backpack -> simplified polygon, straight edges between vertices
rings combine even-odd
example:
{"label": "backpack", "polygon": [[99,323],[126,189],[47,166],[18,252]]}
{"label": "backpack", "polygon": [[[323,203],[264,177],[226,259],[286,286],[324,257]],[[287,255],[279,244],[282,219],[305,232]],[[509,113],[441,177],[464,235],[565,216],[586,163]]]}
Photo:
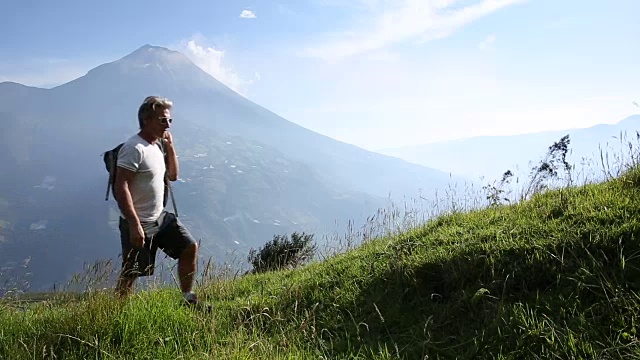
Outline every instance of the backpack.
{"label": "backpack", "polygon": [[[116,170],[118,155],[119,152],[124,143],[121,143],[110,150],[105,151],[103,154],[103,159],[106,169],[109,174],[107,188],[105,197],[105,201],[108,200],[110,191],[115,199],[115,190],[114,186],[116,177]],[[167,206],[168,195],[170,194],[175,216],[178,217],[178,213],[170,181],[167,174],[165,172],[164,183],[165,184],[164,191],[163,206]],[[157,144],[161,150],[165,160],[165,164],[167,164],[166,157],[166,153],[164,150],[164,139],[161,139]]]}

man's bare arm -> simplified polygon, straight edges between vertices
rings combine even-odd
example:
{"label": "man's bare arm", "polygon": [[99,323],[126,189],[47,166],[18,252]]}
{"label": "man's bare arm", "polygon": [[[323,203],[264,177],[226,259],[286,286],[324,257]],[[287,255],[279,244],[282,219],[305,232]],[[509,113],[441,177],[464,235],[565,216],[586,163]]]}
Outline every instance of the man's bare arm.
{"label": "man's bare arm", "polygon": [[170,181],[176,181],[179,176],[179,165],[171,134],[167,131],[164,138],[165,140],[166,151],[167,161],[167,169],[168,177]]}
{"label": "man's bare arm", "polygon": [[116,200],[122,213],[129,223],[138,223],[140,222],[134,208],[131,193],[129,189],[129,184],[131,184],[134,178],[136,173],[130,170],[125,169],[121,167],[116,167],[116,180],[114,186]]}
{"label": "man's bare arm", "polygon": [[119,207],[123,215],[129,224],[130,228],[130,240],[133,245],[138,247],[142,247],[144,243],[144,233],[138,216],[135,211],[130,190],[130,186],[136,174],[135,172],[120,167],[116,167],[116,180],[114,185],[115,193],[115,197]]}

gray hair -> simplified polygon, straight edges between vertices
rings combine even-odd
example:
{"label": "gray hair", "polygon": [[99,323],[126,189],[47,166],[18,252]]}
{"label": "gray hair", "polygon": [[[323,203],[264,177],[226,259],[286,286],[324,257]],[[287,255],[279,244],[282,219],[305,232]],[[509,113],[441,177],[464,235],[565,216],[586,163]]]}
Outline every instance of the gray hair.
{"label": "gray hair", "polygon": [[139,125],[141,129],[143,126],[143,120],[156,112],[157,109],[171,109],[173,105],[173,102],[166,98],[161,97],[157,96],[148,96],[139,107],[138,114]]}

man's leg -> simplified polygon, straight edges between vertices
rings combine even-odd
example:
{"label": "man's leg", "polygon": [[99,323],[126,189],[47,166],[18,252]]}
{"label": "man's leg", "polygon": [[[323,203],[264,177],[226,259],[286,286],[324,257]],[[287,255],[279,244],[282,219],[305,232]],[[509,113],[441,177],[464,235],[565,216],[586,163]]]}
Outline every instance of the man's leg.
{"label": "man's leg", "polygon": [[[130,241],[129,226],[125,219],[120,218],[120,222],[119,227],[121,235],[122,259],[122,267],[117,282],[115,292],[118,297],[122,298],[131,295],[133,291],[135,279],[139,276],[148,276],[152,275],[154,271],[155,255],[155,248],[151,249],[147,248],[150,246],[149,239],[145,237],[145,248],[141,249],[137,249],[133,247]],[[145,236],[148,230],[154,230],[143,223],[143,229],[146,227],[150,229],[145,229]]]}
{"label": "man's leg", "polygon": [[121,237],[122,259],[122,264],[115,290],[116,297],[123,298],[129,296],[133,292],[133,288],[135,277],[125,275],[132,270],[133,265],[131,259],[134,256],[133,251],[129,238],[129,226],[125,219],[120,216],[119,223],[119,228]]}
{"label": "man's leg", "polygon": [[116,294],[119,298],[123,298],[127,297],[132,294],[133,290],[133,286],[135,281],[135,278],[131,277],[126,277],[121,274],[118,279],[118,281],[116,287]]}
{"label": "man's leg", "polygon": [[167,212],[163,218],[161,226],[156,238],[158,247],[162,249],[167,255],[178,261],[178,274],[180,283],[180,287],[186,299],[196,297],[192,292],[193,284],[196,271],[196,267],[198,247],[196,241],[180,221],[176,218],[174,214]]}
{"label": "man's leg", "polygon": [[200,302],[197,296],[192,291],[196,269],[196,265],[198,246],[195,240],[181,222],[172,213],[166,213],[162,221],[159,231],[156,237],[157,246],[172,258],[178,260],[178,273],[180,281],[180,286],[185,304],[207,312],[212,310],[211,306]]}
{"label": "man's leg", "polygon": [[123,243],[123,257],[122,266],[116,285],[115,293],[118,297],[123,298],[132,294],[136,278],[141,275],[138,269],[141,263],[144,265],[148,262],[144,262],[138,250],[132,248],[129,244]]}
{"label": "man's leg", "polygon": [[194,242],[186,246],[182,252],[178,260],[178,273],[180,282],[180,286],[183,293],[191,292],[193,284],[194,275],[196,271],[197,249],[197,244]]}

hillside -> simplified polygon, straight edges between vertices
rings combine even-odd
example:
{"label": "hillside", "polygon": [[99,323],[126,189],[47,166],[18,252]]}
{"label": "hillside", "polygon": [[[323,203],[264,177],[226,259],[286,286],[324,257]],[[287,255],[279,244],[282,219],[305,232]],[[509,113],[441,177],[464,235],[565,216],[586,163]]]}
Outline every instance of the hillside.
{"label": "hillside", "polygon": [[206,315],[180,307],[178,290],[171,288],[140,292],[124,304],[114,301],[109,294],[88,294],[81,301],[61,299],[30,306],[6,300],[0,308],[0,358],[29,359],[40,356],[70,359],[93,358],[128,358],[134,355],[144,359],[265,358],[291,359],[306,358],[464,358],[520,359],[527,358],[637,358],[640,354],[637,326],[640,316],[640,169],[635,168],[619,177],[603,183],[564,188],[534,195],[531,199],[512,205],[443,214],[421,226],[367,241],[363,245],[300,269],[226,279],[218,273],[202,280],[199,291],[217,307],[213,315]]}

